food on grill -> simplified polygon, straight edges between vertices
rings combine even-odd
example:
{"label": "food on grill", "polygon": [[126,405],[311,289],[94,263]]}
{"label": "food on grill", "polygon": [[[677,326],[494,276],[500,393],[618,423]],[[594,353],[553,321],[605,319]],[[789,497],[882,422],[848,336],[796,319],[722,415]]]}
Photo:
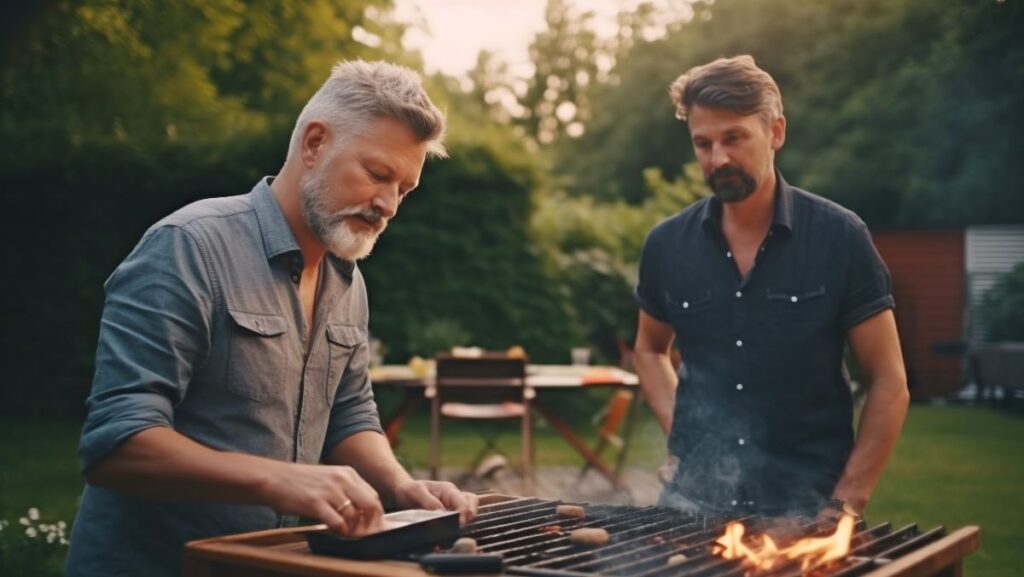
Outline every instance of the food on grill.
{"label": "food on grill", "polygon": [[671,556],[667,559],[667,565],[671,566],[679,564],[687,560],[687,556],[681,553],[678,553]]}
{"label": "food on grill", "polygon": [[477,543],[475,539],[467,537],[462,537],[457,539],[451,549],[451,553],[464,553],[468,554],[477,552]]}
{"label": "food on grill", "polygon": [[572,543],[580,545],[593,546],[601,546],[606,544],[609,540],[609,535],[606,530],[599,528],[582,528],[573,530],[570,534],[569,538]]}
{"label": "food on grill", "polygon": [[543,533],[561,533],[561,527],[558,525],[549,525],[547,526],[541,526],[538,530]]}
{"label": "food on grill", "polygon": [[556,514],[558,517],[575,518],[579,518],[581,519],[585,517],[585,511],[582,506],[574,505],[563,505],[565,504],[556,506]]}

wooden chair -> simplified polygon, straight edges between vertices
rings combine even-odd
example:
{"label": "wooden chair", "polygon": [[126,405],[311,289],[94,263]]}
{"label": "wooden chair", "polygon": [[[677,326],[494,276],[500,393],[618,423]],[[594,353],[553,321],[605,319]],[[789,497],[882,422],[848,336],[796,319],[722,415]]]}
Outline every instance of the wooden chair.
{"label": "wooden chair", "polygon": [[[436,357],[436,377],[433,389],[426,392],[431,401],[430,469],[432,478],[438,479],[440,464],[441,423],[443,419],[463,419],[484,422],[519,419],[521,423],[521,463],[523,475],[527,482],[532,478],[532,429],[530,403],[536,393],[526,383],[526,360],[497,353],[488,353],[481,357],[466,358],[444,353]],[[496,444],[500,432],[488,427],[479,429],[486,443],[471,462],[474,470],[491,450],[500,452]]]}
{"label": "wooden chair", "polygon": [[[619,434],[620,429],[628,416],[634,399],[634,392],[626,389],[618,389],[602,411],[603,415],[598,431],[598,439],[592,451],[599,458],[609,445],[615,449],[617,453],[616,465],[614,469],[617,478],[624,461],[627,448],[626,444],[628,440]],[[579,478],[583,478],[592,466],[588,461],[582,467],[579,474]]]}

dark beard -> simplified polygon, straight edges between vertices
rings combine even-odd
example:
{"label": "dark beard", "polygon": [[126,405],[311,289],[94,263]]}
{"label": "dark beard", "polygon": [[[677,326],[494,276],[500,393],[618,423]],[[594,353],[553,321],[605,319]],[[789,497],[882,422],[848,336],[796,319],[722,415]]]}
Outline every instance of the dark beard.
{"label": "dark beard", "polygon": [[757,189],[757,182],[750,174],[737,167],[728,166],[718,169],[709,175],[705,175],[706,182],[711,189],[715,197],[724,203],[740,202],[750,196]]}

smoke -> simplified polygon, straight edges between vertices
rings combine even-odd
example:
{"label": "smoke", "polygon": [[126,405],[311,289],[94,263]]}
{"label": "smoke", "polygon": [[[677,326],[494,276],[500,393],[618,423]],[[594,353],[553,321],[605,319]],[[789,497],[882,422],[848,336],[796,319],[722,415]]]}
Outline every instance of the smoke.
{"label": "smoke", "polygon": [[[716,388],[709,384],[713,375],[727,374],[725,367],[716,367],[714,360],[688,366],[688,371],[682,371],[673,417],[675,424],[669,436],[669,453],[676,461],[668,460],[659,472],[664,482],[659,504],[690,513],[730,514],[755,513],[773,516],[813,516],[824,503],[824,492],[830,492],[839,475],[825,469],[820,460],[811,456],[799,457],[799,451],[784,447],[783,456],[778,455],[780,447],[770,447],[773,437],[765,416],[765,409],[745,396],[738,396],[733,386]],[[702,383],[699,396],[690,383]]]}

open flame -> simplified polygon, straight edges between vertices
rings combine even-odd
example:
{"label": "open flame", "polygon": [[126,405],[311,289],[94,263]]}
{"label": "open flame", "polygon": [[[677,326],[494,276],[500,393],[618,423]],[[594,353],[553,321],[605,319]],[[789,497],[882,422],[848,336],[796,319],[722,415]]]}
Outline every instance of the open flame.
{"label": "open flame", "polygon": [[787,562],[800,561],[802,572],[848,555],[855,524],[854,516],[844,515],[839,521],[835,532],[830,536],[803,538],[784,548],[779,548],[769,535],[765,535],[749,539],[744,543],[745,526],[741,523],[735,522],[727,524],[724,534],[716,541],[716,553],[726,559],[743,559],[758,569],[771,569]]}

